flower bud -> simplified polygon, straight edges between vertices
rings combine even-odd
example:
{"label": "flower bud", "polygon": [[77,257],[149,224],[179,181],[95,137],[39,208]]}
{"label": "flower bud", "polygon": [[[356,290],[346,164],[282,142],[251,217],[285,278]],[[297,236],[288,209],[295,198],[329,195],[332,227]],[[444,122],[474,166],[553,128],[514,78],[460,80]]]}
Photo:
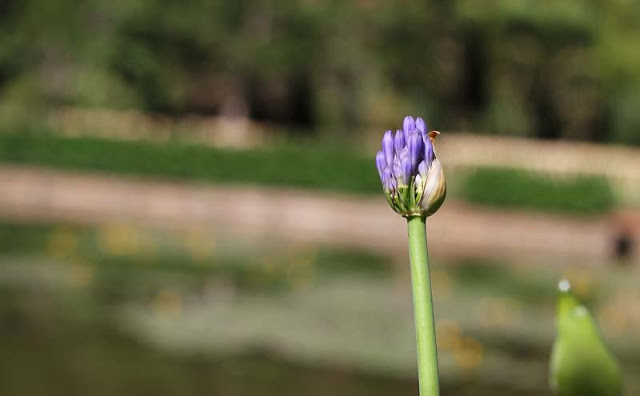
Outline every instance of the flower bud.
{"label": "flower bud", "polygon": [[394,211],[405,217],[427,217],[436,212],[443,203],[446,196],[446,184],[442,166],[435,153],[433,143],[439,132],[435,131],[427,132],[427,126],[423,119],[406,116],[403,122],[403,129],[396,132],[395,137],[390,130],[385,133],[382,142],[382,150],[376,154],[376,165],[387,200]]}
{"label": "flower bud", "polygon": [[393,164],[394,152],[394,142],[392,133],[389,129],[385,134],[382,141],[382,151],[384,155],[387,165],[390,166]]}
{"label": "flower bud", "polygon": [[404,131],[400,130],[397,130],[394,140],[394,146],[395,150],[399,152],[406,144],[405,136]]}
{"label": "flower bud", "polygon": [[405,135],[407,135],[414,130],[415,130],[415,122],[413,117],[411,116],[406,116],[403,121],[403,128]]}
{"label": "flower bud", "polygon": [[383,169],[387,166],[386,161],[384,155],[382,151],[378,151],[376,155],[376,164],[378,172],[382,182],[383,182],[384,185],[383,174]]}
{"label": "flower bud", "polygon": [[422,134],[426,134],[427,132],[427,126],[425,122],[422,118],[418,117],[415,120],[415,128],[421,132]]}
{"label": "flower bud", "polygon": [[429,216],[436,212],[443,203],[446,196],[446,184],[442,167],[440,162],[438,159],[434,159],[428,171],[426,180],[427,180],[426,184],[424,188],[422,197],[419,203],[425,214]]}
{"label": "flower bud", "polygon": [[413,133],[409,139],[408,144],[408,149],[411,162],[412,170],[411,174],[416,172],[418,165],[421,160],[423,156],[423,138],[417,133]]}

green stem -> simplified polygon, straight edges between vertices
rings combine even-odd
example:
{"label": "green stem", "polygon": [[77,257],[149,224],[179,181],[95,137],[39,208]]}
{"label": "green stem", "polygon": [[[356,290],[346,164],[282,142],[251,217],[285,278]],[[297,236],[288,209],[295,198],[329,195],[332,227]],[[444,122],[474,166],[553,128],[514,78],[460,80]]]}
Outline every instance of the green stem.
{"label": "green stem", "polygon": [[422,217],[409,217],[408,222],[408,229],[413,298],[416,333],[420,396],[439,396],[438,370],[437,350],[430,277],[429,270],[426,237],[426,219]]}

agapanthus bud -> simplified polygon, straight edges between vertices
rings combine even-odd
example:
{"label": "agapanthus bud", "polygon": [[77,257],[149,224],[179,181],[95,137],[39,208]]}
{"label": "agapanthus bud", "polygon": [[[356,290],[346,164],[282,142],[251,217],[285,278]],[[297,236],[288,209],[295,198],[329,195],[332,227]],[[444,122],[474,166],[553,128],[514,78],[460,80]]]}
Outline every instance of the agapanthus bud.
{"label": "agapanthus bud", "polygon": [[406,116],[403,121],[403,129],[406,135],[415,130],[415,122],[413,117],[411,116]]}
{"label": "agapanthus bud", "polygon": [[446,195],[446,184],[441,163],[437,158],[432,144],[439,132],[435,131],[427,132],[427,126],[423,119],[406,116],[403,122],[403,129],[397,131],[395,137],[390,130],[385,133],[382,142],[382,150],[376,154],[376,164],[387,200],[394,211],[406,217],[418,216],[423,217],[429,216],[436,212],[443,202]]}
{"label": "agapanthus bud", "polygon": [[415,120],[415,128],[421,132],[422,134],[426,134],[428,132],[427,130],[427,126],[425,122],[422,118],[418,117]]}
{"label": "agapanthus bud", "polygon": [[427,135],[426,134],[423,140],[424,142],[424,158],[427,163],[431,163],[434,159],[435,156],[434,151],[432,139]]}
{"label": "agapanthus bud", "polygon": [[418,167],[418,170],[419,176],[420,174],[423,179],[426,179],[428,170],[428,168],[425,161],[421,161]]}
{"label": "agapanthus bud", "polygon": [[413,174],[413,169],[411,160],[409,154],[405,152],[404,154],[401,158],[401,163],[403,175],[402,176],[402,184],[406,186],[409,186],[411,182],[411,178]]}
{"label": "agapanthus bud", "polygon": [[381,176],[383,187],[386,191],[391,190],[396,184],[391,171],[390,168],[385,166],[382,171]]}
{"label": "agapanthus bud", "polygon": [[392,131],[388,130],[383,137],[382,144],[382,151],[384,155],[387,165],[390,166],[393,164],[394,152],[394,143]]}
{"label": "agapanthus bud", "polygon": [[376,155],[376,164],[378,172],[383,183],[384,185],[383,174],[383,169],[387,166],[386,161],[384,155],[382,151],[378,151]]}
{"label": "agapanthus bud", "polygon": [[423,141],[422,136],[417,133],[413,133],[410,137],[407,145],[411,162],[412,168],[412,172],[410,173],[414,173],[417,169],[419,163],[423,157]]}
{"label": "agapanthus bud", "polygon": [[400,151],[406,144],[405,136],[404,131],[400,130],[397,130],[394,140],[394,146],[396,151]]}

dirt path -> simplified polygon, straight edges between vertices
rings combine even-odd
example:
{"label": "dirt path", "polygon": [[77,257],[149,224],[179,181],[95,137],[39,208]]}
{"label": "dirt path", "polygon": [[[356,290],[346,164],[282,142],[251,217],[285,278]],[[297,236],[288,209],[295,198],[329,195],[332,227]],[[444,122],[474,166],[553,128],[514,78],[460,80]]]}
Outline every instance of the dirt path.
{"label": "dirt path", "polygon": [[[110,222],[132,222],[143,225],[177,228],[203,226],[247,238],[271,238],[298,243],[311,243],[361,248],[385,253],[404,255],[406,239],[404,222],[388,208],[382,196],[362,197],[321,192],[238,186],[218,186],[156,181],[26,167],[0,166],[0,217],[7,219],[73,222],[91,224]],[[581,260],[585,259],[602,260],[611,256],[616,229],[609,217],[591,219],[478,209],[450,200],[428,223],[431,251],[437,255],[507,255],[537,257],[558,256]]]}

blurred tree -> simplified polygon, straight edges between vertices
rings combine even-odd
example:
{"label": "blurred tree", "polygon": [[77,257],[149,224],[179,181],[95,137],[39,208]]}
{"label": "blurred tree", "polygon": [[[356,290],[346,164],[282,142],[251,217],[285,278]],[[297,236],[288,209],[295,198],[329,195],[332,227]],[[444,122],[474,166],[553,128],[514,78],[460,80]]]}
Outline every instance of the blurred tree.
{"label": "blurred tree", "polygon": [[210,1],[202,0],[88,0],[84,1],[6,0],[0,3],[0,119],[5,125],[18,119],[38,119],[36,115],[61,106],[86,106],[151,111],[176,116],[193,113],[242,117],[346,133],[365,125],[391,124],[399,113],[420,113],[443,129],[466,130],[515,135],[640,143],[634,88],[640,86],[640,54],[636,49],[640,39],[640,4],[622,0],[568,0],[563,2],[454,0],[409,0],[401,3],[377,1],[302,0],[290,2],[267,0]]}

